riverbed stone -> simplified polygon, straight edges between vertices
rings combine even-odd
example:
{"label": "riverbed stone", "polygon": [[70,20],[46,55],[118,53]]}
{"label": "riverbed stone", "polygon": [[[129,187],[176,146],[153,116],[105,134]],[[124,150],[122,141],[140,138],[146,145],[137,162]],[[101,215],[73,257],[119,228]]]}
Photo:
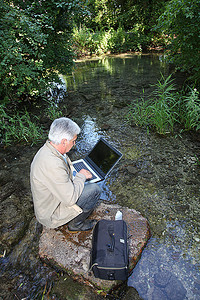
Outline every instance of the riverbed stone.
{"label": "riverbed stone", "polygon": [[169,271],[165,270],[166,271],[161,271],[157,273],[154,275],[155,285],[159,287],[166,287],[170,279],[172,274]]}
{"label": "riverbed stone", "polygon": [[138,169],[136,167],[132,166],[128,166],[127,168],[128,172],[134,175],[138,173]]}
{"label": "riverbed stone", "polygon": [[7,196],[9,193],[9,189],[4,189],[3,193],[0,197],[0,218],[2,221],[0,224],[0,253],[6,252],[6,254],[10,253],[13,248],[21,239],[24,235],[29,224],[32,214],[30,201],[28,196],[25,196],[22,198],[14,194],[12,194],[4,200],[4,197],[7,190]]}
{"label": "riverbed stone", "polygon": [[[90,254],[92,242],[92,231],[72,233],[68,231],[67,224],[56,229],[51,229],[44,227],[40,238],[39,247],[39,255],[42,260],[47,263],[66,272],[71,275],[73,279],[91,286],[96,290],[100,290],[104,293],[106,293],[113,288],[123,283],[119,281],[114,281],[102,280],[94,277],[93,273],[89,270]],[[112,205],[104,203],[101,203],[96,209],[90,217],[98,220],[103,219],[107,219],[114,220],[115,214],[119,210],[123,213],[123,218],[126,222],[128,227],[129,260],[129,266],[130,272],[135,266],[139,259],[143,249],[147,243],[147,242],[150,237],[150,230],[148,222],[140,213],[133,209],[131,209],[117,205]]]}
{"label": "riverbed stone", "polygon": [[186,295],[186,290],[181,282],[176,276],[172,275],[169,282],[165,288],[165,291],[169,299],[174,300],[180,300],[185,299]]}

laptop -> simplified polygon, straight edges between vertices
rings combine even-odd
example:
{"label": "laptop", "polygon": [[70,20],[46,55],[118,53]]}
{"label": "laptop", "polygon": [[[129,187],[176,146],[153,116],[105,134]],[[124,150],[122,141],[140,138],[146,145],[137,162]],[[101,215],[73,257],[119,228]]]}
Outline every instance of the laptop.
{"label": "laptop", "polygon": [[78,172],[82,169],[86,169],[90,171],[92,174],[92,178],[87,180],[91,183],[96,182],[98,182],[104,180],[105,178],[111,171],[117,163],[121,158],[122,157],[122,153],[120,152],[112,146],[106,141],[102,138],[100,138],[89,154],[84,158],[76,161],[72,162],[74,170],[73,169],[73,173],[74,177],[77,171]]}

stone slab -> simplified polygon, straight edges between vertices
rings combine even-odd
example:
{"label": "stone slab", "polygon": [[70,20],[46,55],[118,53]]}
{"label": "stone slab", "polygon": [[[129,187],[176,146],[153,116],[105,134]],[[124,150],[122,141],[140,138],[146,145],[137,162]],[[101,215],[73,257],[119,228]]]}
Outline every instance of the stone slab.
{"label": "stone slab", "polygon": [[[93,287],[93,288],[107,292],[121,283],[118,281],[111,281],[98,279],[94,277],[93,273],[88,271],[89,267],[91,246],[92,242],[92,231],[84,232],[70,233],[67,228],[67,224],[56,229],[50,229],[44,228],[40,238],[39,247],[39,255],[42,260],[69,273],[75,279],[81,282],[83,282]],[[96,209],[90,217],[98,220],[103,219],[107,219],[114,220],[116,212],[119,210],[123,213],[123,218],[126,222],[128,227],[128,233],[129,257],[130,271],[134,268],[141,255],[142,251],[150,237],[150,230],[148,222],[140,213],[133,209],[131,209],[117,205],[113,205],[101,203]]]}

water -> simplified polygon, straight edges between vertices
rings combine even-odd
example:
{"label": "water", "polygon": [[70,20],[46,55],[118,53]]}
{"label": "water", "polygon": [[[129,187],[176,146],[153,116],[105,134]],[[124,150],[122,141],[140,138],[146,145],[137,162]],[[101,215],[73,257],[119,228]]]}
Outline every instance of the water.
{"label": "water", "polygon": [[[86,152],[82,149],[90,150],[99,137],[103,136],[116,146],[124,154],[124,158],[120,163],[117,172],[109,177],[102,187],[104,200],[133,208],[141,212],[149,221],[152,232],[152,237],[144,251],[140,260],[128,281],[128,285],[134,287],[143,299],[200,299],[199,250],[199,217],[200,207],[199,202],[200,182],[199,169],[195,164],[195,156],[199,150],[199,142],[192,141],[187,134],[182,137],[174,137],[170,136],[163,138],[138,128],[130,128],[125,121],[125,115],[127,111],[127,104],[151,93],[154,85],[160,77],[160,73],[168,76],[168,69],[163,60],[163,56],[127,56],[114,58],[104,58],[103,60],[82,62],[78,63],[77,71],[73,75],[73,80],[67,79],[68,90],[75,91],[84,96],[86,100],[87,113],[83,115],[84,124],[80,143],[83,148],[77,147],[78,154]],[[136,174],[128,171],[130,167],[135,168]],[[102,131],[106,123],[107,129]]]}
{"label": "water", "polygon": [[[136,127],[129,126],[125,117],[128,111],[128,105],[133,101],[139,101],[142,96],[146,98],[153,90],[152,85],[156,83],[162,74],[168,76],[168,68],[162,55],[121,55],[76,62],[76,69],[70,77],[63,77],[64,89],[66,93],[55,91],[58,98],[57,104],[61,107],[63,114],[72,117],[81,127],[82,131],[78,138],[76,148],[69,154],[74,161],[89,152],[100,137],[104,137],[123,153],[123,157],[105,181],[101,183],[103,191],[101,197],[106,202],[115,203],[135,209],[148,219],[151,228],[152,236],[131,276],[128,281],[128,286],[135,288],[142,299],[188,299],[195,300],[200,299],[199,252],[200,237],[199,232],[199,222],[200,168],[196,164],[195,157],[199,155],[200,145],[200,138],[198,134],[183,133],[182,136],[170,136],[162,137],[150,131]],[[33,208],[30,203],[29,168],[32,159],[40,145],[32,147],[16,146],[14,152],[9,149],[1,149],[0,154],[1,195],[0,211],[3,222],[0,227],[1,242],[0,246],[2,266],[2,288],[5,294],[0,294],[4,299],[12,299],[14,293],[18,298],[41,299],[44,289],[53,299],[67,299],[73,281],[69,278],[59,275],[50,267],[42,264],[38,257],[38,241],[41,229],[33,218]],[[70,294],[71,299],[100,299],[84,288],[82,296],[78,294]],[[83,286],[76,285],[72,288],[78,291],[82,290]],[[176,76],[176,82],[181,84],[181,79]],[[126,290],[124,295],[119,299],[126,299]],[[7,252],[3,258],[5,248]]]}

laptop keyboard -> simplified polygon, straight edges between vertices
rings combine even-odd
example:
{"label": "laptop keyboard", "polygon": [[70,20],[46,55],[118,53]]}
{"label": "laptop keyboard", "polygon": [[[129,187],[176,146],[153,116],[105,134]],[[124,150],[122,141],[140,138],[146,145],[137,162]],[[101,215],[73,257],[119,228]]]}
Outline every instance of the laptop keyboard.
{"label": "laptop keyboard", "polygon": [[92,178],[86,180],[89,181],[93,179],[96,179],[97,177],[91,172],[92,171],[88,169],[86,165],[82,162],[77,162],[79,163],[74,163],[73,165],[76,171],[78,172],[82,169],[85,169],[92,173]]}

